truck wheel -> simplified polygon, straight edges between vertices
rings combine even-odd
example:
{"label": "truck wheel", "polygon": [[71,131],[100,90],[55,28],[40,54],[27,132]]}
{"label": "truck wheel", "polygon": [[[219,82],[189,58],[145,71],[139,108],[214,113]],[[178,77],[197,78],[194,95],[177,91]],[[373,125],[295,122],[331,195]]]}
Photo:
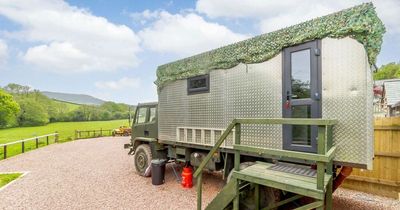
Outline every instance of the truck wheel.
{"label": "truck wheel", "polygon": [[134,157],[134,164],[136,171],[140,176],[149,177],[151,174],[147,172],[150,170],[151,165],[152,155],[150,147],[148,144],[140,144],[136,149]]}

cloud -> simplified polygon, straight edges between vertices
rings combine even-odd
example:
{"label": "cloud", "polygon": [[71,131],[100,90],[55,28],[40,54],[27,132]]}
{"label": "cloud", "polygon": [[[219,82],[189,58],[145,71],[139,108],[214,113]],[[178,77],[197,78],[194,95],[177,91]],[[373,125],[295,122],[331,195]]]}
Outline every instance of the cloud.
{"label": "cloud", "polygon": [[100,89],[123,90],[121,89],[132,88],[137,88],[140,86],[141,82],[140,78],[132,78],[124,77],[120,79],[115,81],[99,81],[95,83],[95,86]]}
{"label": "cloud", "polygon": [[1,65],[5,64],[8,57],[8,47],[6,43],[5,41],[4,43],[4,41],[0,39],[0,65]]}
{"label": "cloud", "polygon": [[234,33],[226,27],[217,23],[208,22],[202,17],[194,13],[178,14],[171,14],[165,11],[160,11],[154,12],[144,11],[143,15],[148,14],[148,17],[154,21],[151,24],[138,33],[143,42],[144,47],[157,52],[166,53],[172,53],[183,56],[190,55],[208,50],[245,39],[247,36],[242,34]]}
{"label": "cloud", "polygon": [[[320,16],[363,3],[363,0],[342,0],[330,1],[308,0],[274,1],[254,0],[240,1],[242,0],[198,0],[196,4],[196,11],[205,14],[211,18],[226,18],[230,19],[247,18],[258,20],[258,27],[261,32],[268,32],[291,25],[295,24]],[[383,21],[387,27],[388,33],[400,33],[400,25],[398,21],[400,18],[400,1],[396,0],[374,0],[373,2],[376,7],[379,16]]]}
{"label": "cloud", "polygon": [[140,41],[138,37],[131,29],[124,25],[117,25],[110,22],[105,18],[96,16],[84,9],[72,6],[65,2],[60,0],[2,0],[0,3],[0,14],[21,26],[21,30],[9,32],[9,37],[17,38],[32,45],[22,56],[25,61],[38,67],[45,70],[64,73],[71,72],[108,71],[131,68],[136,67],[139,61],[136,55],[140,50]]}

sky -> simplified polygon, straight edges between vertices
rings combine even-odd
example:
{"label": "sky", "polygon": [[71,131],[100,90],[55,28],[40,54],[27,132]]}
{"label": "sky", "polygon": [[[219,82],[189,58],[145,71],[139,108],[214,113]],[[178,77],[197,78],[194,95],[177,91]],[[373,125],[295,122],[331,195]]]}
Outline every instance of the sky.
{"label": "sky", "polygon": [[[0,87],[12,83],[17,83],[44,91],[87,94],[106,100],[131,104],[157,100],[157,89],[154,84],[157,66],[205,51],[209,50],[321,16],[365,2],[358,0],[339,0],[331,1],[309,0],[286,0],[276,1],[254,0],[170,0],[164,1],[120,0],[0,0]],[[377,62],[377,67],[390,62],[400,62],[400,0],[380,0],[373,1],[379,16],[385,24],[387,32],[384,36],[383,46]]]}

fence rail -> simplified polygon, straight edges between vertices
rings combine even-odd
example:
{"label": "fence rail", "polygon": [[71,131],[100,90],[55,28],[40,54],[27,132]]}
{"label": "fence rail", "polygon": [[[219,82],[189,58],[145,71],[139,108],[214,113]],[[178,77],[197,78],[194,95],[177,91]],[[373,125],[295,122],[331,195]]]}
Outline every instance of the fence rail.
{"label": "fence rail", "polygon": [[90,138],[100,137],[107,136],[111,136],[113,131],[112,129],[101,129],[99,130],[75,130],[75,139]]}
{"label": "fence rail", "polygon": [[344,187],[352,189],[371,193],[383,196],[390,197],[397,199],[400,199],[400,117],[393,117],[389,118],[375,118],[374,133],[374,153],[375,157],[373,163],[373,170],[368,170],[354,169],[351,176],[349,176],[344,183]]}
{"label": "fence rail", "polygon": [[54,136],[54,140],[56,144],[58,141],[59,136],[58,132],[55,132],[55,133],[43,135],[25,139],[20,140],[3,144],[0,144],[0,149],[2,146],[3,150],[3,159],[6,159],[7,157],[7,150],[8,146],[9,146],[21,143],[21,153],[24,153],[25,151],[25,142],[31,141],[35,140],[35,147],[38,148],[39,146],[39,140],[45,138],[46,140],[46,145],[50,145],[49,144],[50,137]]}

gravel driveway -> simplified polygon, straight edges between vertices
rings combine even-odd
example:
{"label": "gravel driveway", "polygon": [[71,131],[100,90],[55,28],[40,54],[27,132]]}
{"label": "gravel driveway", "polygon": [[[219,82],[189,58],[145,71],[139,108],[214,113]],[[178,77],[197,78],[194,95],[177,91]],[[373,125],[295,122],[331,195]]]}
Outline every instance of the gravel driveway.
{"label": "gravel driveway", "polygon": [[[126,137],[103,138],[90,139],[52,145],[4,160],[0,162],[0,172],[15,171],[30,171],[27,175],[0,191],[0,209],[164,209],[196,209],[196,195],[195,188],[189,189],[183,189],[176,181],[170,165],[166,171],[166,184],[159,186],[152,186],[150,178],[144,178],[136,175],[133,166],[133,157],[127,155],[127,151],[123,149],[123,144],[130,140]],[[393,200],[369,195],[355,196],[356,200],[348,199],[356,192],[341,190],[334,195],[336,209],[354,209],[358,206],[362,209],[387,209],[399,207],[399,203]],[[204,173],[203,179],[203,206],[210,201],[223,186],[222,180],[218,177]],[[356,201],[367,205],[361,206]]]}

